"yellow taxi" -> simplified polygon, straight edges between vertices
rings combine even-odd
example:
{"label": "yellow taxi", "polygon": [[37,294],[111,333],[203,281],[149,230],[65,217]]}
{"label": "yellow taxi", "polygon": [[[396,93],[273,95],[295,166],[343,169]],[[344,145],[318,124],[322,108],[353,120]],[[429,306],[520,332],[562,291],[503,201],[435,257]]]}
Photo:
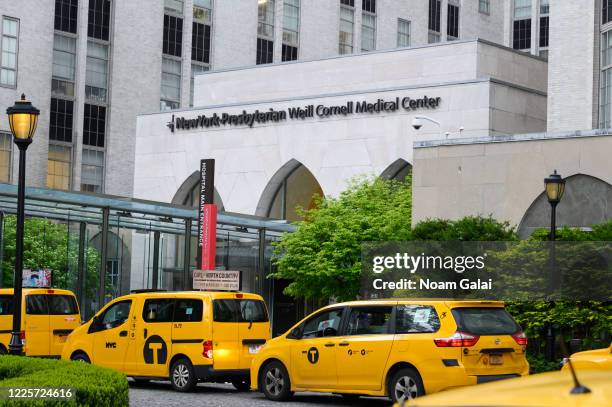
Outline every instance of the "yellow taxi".
{"label": "yellow taxi", "polygon": [[[607,370],[612,376],[612,342],[609,347],[605,348],[579,352],[572,354],[570,357],[574,368],[578,369]],[[568,369],[568,364],[565,362],[563,366],[564,371]]]}
{"label": "yellow taxi", "polygon": [[576,370],[579,383],[575,383],[570,372],[564,371],[536,374],[526,377],[443,392],[412,400],[405,404],[398,404],[394,407],[415,406],[461,407],[468,405],[472,407],[513,406],[536,407],[608,407],[612,405],[612,377],[610,371],[590,371]]}
{"label": "yellow taxi", "polygon": [[[21,319],[22,323],[21,330],[21,339],[24,344],[24,351],[26,356],[54,357],[59,359],[64,344],[68,335],[79,326],[81,322],[78,305],[74,293],[68,290],[51,288],[23,288]],[[13,296],[14,290],[10,288],[0,289],[0,354],[6,354],[11,336],[13,320]]]}
{"label": "yellow taxi", "polygon": [[115,369],[122,372],[140,382],[155,378],[169,379],[176,391],[189,391],[200,381],[226,382],[231,381],[238,390],[249,390],[249,369],[253,357],[270,337],[270,325],[266,307],[261,295],[231,292],[165,292],[142,290],[115,299],[109,303],[90,320],[72,333],[68,338],[62,354],[62,359],[87,362]]}
{"label": "yellow taxi", "polygon": [[391,397],[395,401],[401,401],[450,388],[527,375],[529,368],[525,355],[527,340],[521,329],[504,308],[503,302],[404,299],[348,302],[327,306],[308,316],[283,335],[269,341],[255,357],[251,366],[252,389],[261,391],[268,399],[280,401],[289,398],[294,391],[310,391]]}

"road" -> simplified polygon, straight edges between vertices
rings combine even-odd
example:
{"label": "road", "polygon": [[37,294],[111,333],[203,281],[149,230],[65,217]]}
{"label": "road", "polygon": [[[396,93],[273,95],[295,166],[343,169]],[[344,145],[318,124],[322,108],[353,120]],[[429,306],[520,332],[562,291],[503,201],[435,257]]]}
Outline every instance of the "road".
{"label": "road", "polygon": [[169,382],[152,382],[148,384],[136,386],[130,381],[129,397],[131,406],[142,406],[147,407],[164,406],[179,406],[184,407],[191,406],[224,407],[244,406],[261,407],[279,407],[283,406],[298,407],[360,406],[377,407],[388,407],[392,405],[388,399],[380,398],[360,398],[356,400],[346,400],[340,396],[329,394],[305,393],[298,393],[288,402],[282,403],[269,401],[261,393],[247,392],[238,392],[231,385],[206,383],[198,385],[195,391],[190,393],[181,393],[173,391]]}

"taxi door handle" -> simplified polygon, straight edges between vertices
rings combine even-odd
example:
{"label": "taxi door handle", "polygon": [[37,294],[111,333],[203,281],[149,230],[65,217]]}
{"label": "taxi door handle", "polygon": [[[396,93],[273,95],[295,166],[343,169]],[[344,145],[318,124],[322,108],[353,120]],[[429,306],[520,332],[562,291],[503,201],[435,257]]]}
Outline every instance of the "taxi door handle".
{"label": "taxi door handle", "polygon": [[146,339],[148,335],[148,331],[145,327],[144,332],[144,338]]}
{"label": "taxi door handle", "polygon": [[128,331],[124,330],[120,332],[119,335],[121,337],[125,337],[127,336],[127,332]]}
{"label": "taxi door handle", "polygon": [[346,347],[344,346],[349,346],[349,342],[342,342],[338,344],[340,345],[338,346]]}
{"label": "taxi door handle", "polygon": [[323,346],[327,347],[333,347],[336,345],[333,343],[328,343]]}

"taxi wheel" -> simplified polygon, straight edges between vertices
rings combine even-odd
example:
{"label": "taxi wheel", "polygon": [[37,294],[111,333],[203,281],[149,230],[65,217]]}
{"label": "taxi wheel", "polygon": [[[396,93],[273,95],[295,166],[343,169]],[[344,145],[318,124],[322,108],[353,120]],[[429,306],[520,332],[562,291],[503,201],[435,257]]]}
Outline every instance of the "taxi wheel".
{"label": "taxi wheel", "polygon": [[239,391],[249,391],[250,389],[250,380],[248,379],[235,379],[231,381],[231,382],[235,389]]}
{"label": "taxi wheel", "polygon": [[89,358],[88,357],[85,353],[77,353],[72,356],[71,359],[73,361],[85,363],[91,363]]}
{"label": "taxi wheel", "polygon": [[292,396],[290,379],[287,371],[282,363],[274,361],[265,366],[260,376],[260,383],[259,387],[266,397],[267,398],[273,401],[283,401],[288,399]]}
{"label": "taxi wheel", "polygon": [[406,401],[424,395],[424,388],[420,376],[416,370],[411,368],[402,368],[394,374],[389,387],[389,394],[393,401],[401,404]]}
{"label": "taxi wheel", "polygon": [[173,363],[170,372],[170,379],[173,389],[177,391],[183,392],[187,392],[192,390],[196,386],[197,382],[194,371],[193,367],[189,360],[185,359],[179,359]]}
{"label": "taxi wheel", "polygon": [[0,345],[0,355],[6,355],[8,353],[6,348],[2,345]]}

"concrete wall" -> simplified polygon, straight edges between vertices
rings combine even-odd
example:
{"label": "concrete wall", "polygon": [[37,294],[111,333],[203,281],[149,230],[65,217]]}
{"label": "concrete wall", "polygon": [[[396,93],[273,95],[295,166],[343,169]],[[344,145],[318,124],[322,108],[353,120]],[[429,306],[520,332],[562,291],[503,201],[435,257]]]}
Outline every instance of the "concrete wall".
{"label": "concrete wall", "polygon": [[491,215],[500,220],[508,221],[517,227],[528,209],[543,191],[543,179],[556,169],[564,177],[581,174],[597,178],[612,185],[612,169],[608,153],[612,148],[612,135],[605,132],[590,131],[586,132],[546,133],[464,140],[450,140],[446,142],[424,142],[415,144],[413,182],[413,223],[428,218],[444,218],[455,219],[469,215]]}
{"label": "concrete wall", "polygon": [[[306,62],[217,72],[200,76],[197,81],[196,100],[203,92],[221,103],[191,110],[139,116],[137,126],[134,195],[140,198],[170,202],[185,180],[196,170],[201,158],[216,158],[216,186],[226,210],[254,215],[262,193],[279,169],[292,160],[302,163],[311,171],[327,195],[337,196],[351,177],[363,174],[379,175],[398,158],[413,163],[412,141],[425,138],[441,138],[458,136],[459,127],[464,126],[463,137],[543,130],[545,126],[545,82],[537,84],[523,78],[507,75],[503,69],[498,76],[492,64],[479,66],[486,59],[481,54],[493,45],[472,41]],[[174,117],[194,118],[200,115],[262,111],[314,104],[339,105],[352,101],[390,99],[407,96],[418,98],[425,96],[441,98],[439,108],[305,119],[246,126],[231,126],[170,131],[166,125]],[[502,54],[511,54],[506,64],[518,66],[506,72],[520,71],[523,61],[539,76],[545,78],[546,64],[539,59],[500,48]],[[417,133],[410,124],[416,114],[424,114],[442,123],[441,129],[427,122]],[[274,77],[278,86],[270,87],[265,78]],[[530,90],[526,85],[538,86],[538,90]]]}

